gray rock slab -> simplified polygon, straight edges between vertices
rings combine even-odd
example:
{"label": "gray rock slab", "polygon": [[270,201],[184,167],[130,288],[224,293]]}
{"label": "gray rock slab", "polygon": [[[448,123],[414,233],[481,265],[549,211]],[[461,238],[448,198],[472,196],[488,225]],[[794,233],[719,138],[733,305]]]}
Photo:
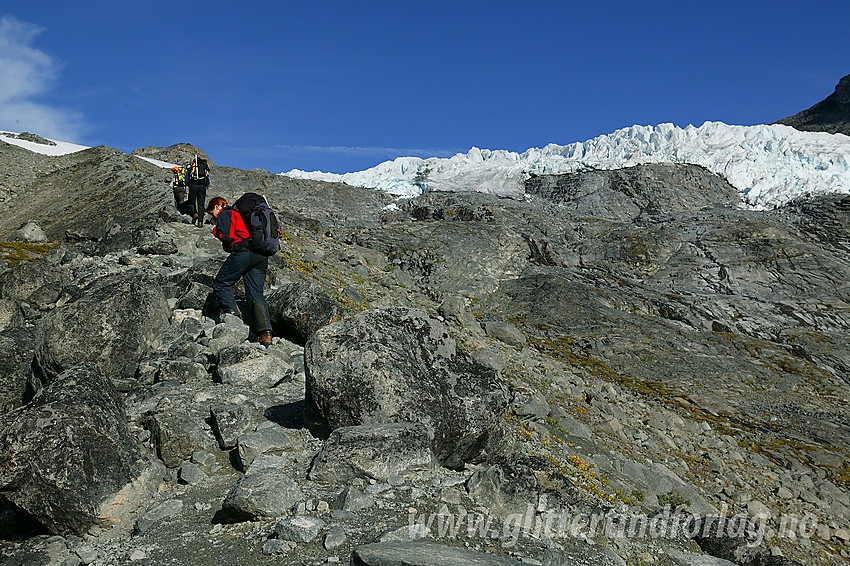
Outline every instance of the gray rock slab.
{"label": "gray rock slab", "polygon": [[367,494],[372,495],[383,493],[392,489],[392,486],[387,483],[378,483],[374,484],[371,484],[365,487],[363,491]]}
{"label": "gray rock slab", "polygon": [[142,516],[138,518],[135,524],[133,534],[136,535],[142,534],[149,530],[152,526],[163,519],[177,515],[183,508],[183,501],[178,499],[170,499],[157,505],[145,512]]}
{"label": "gray rock slab", "polygon": [[205,424],[201,418],[195,418],[174,406],[160,412],[151,412],[145,415],[142,421],[143,427],[151,432],[151,436],[159,458],[168,468],[179,468],[183,462],[188,461],[194,452],[207,448],[214,445]]}
{"label": "gray rock slab", "polygon": [[217,351],[219,363],[215,373],[217,378],[221,383],[235,385],[264,388],[270,388],[282,382],[291,380],[295,375],[295,368],[279,356],[275,355],[275,351],[268,352],[251,344],[244,344],[240,341],[234,344],[221,348]]}
{"label": "gray rock slab", "polygon": [[347,541],[347,537],[344,529],[338,525],[331,526],[326,535],[323,543],[326,550],[334,550],[344,545]]}
{"label": "gray rock slab", "polygon": [[516,514],[521,515],[525,514],[530,504],[535,509],[538,504],[538,488],[536,480],[530,483],[532,476],[526,477],[524,482],[516,481],[517,477],[512,477],[502,466],[495,465],[477,469],[469,479],[466,485],[469,497],[477,504],[487,508],[493,513],[503,518]]}
{"label": "gray rock slab", "polygon": [[550,407],[542,393],[534,392],[518,400],[517,404],[514,411],[519,417],[529,417],[541,420],[550,414]]}
{"label": "gray rock slab", "polygon": [[22,262],[14,269],[0,274],[0,295],[5,299],[10,299],[18,301],[26,299],[38,289],[45,285],[58,282],[64,285],[71,283],[70,273],[65,268],[46,262]]}
{"label": "gray rock slab", "polygon": [[448,321],[476,333],[482,333],[482,329],[468,305],[466,299],[457,295],[450,295],[444,299],[438,308],[438,313]]}
{"label": "gray rock slab", "polygon": [[97,559],[99,554],[97,550],[90,546],[86,545],[78,548],[75,551],[80,560],[84,564],[90,564],[94,563]]}
{"label": "gray rock slab", "polygon": [[311,334],[323,326],[342,319],[346,313],[345,309],[340,303],[329,296],[322,287],[314,283],[287,279],[280,282],[279,287],[266,297],[273,326],[289,327],[299,338],[298,342],[306,341]]}
{"label": "gray rock slab", "polygon": [[764,544],[759,544],[763,536],[764,523],[752,521],[742,516],[735,516],[731,517],[713,515],[701,517],[697,516],[685,526],[693,541],[705,552],[713,556],[741,564],[756,563],[760,556],[766,550]]}
{"label": "gray rock slab", "polygon": [[456,566],[461,564],[471,566],[519,566],[523,563],[508,558],[451,547],[432,542],[422,541],[412,542],[393,542],[368,544],[355,548],[352,555],[352,564],[356,566]]}
{"label": "gray rock slab", "polygon": [[210,378],[206,368],[200,363],[185,359],[179,360],[165,360],[159,367],[156,374],[157,381],[176,380],[182,383],[191,383],[208,382]]}
{"label": "gray rock slab", "polygon": [[[35,349],[33,331],[24,327],[8,328],[0,333],[0,414],[23,405],[30,390],[35,391],[41,388],[41,384],[33,374],[32,361]],[[14,310],[19,311],[16,304]]]}
{"label": "gray rock slab", "polygon": [[684,481],[667,467],[660,463],[644,464],[630,460],[617,458],[612,460],[599,460],[604,464],[599,467],[611,472],[614,477],[621,477],[630,485],[634,486],[649,496],[670,495],[673,491],[686,501],[688,511],[701,515],[708,515],[716,512],[715,508],[692,486]]}
{"label": "gray rock slab", "polygon": [[384,543],[387,542],[407,542],[414,541],[429,537],[431,533],[429,529],[423,524],[416,523],[412,525],[406,525],[399,527],[385,530],[378,538],[378,542]]}
{"label": "gray rock slab", "polygon": [[218,354],[226,348],[243,343],[248,338],[250,330],[238,317],[234,317],[226,314],[226,322],[217,325],[213,328],[209,346],[214,354]]}
{"label": "gray rock slab", "polygon": [[499,321],[484,322],[484,329],[487,335],[516,348],[520,349],[524,347],[526,343],[526,337],[521,331],[510,323]]}
{"label": "gray rock slab", "polygon": [[431,440],[428,429],[422,423],[387,423],[338,428],[332,432],[314,461],[309,474],[310,480],[341,483],[357,477],[375,479],[383,482],[392,476],[403,476],[434,469],[435,463],[431,448]]}
{"label": "gray rock slab", "polygon": [[184,462],[181,466],[178,472],[178,479],[181,484],[193,485],[201,482],[208,478],[208,475],[197,465],[191,462]]}
{"label": "gray rock slab", "polygon": [[440,501],[450,504],[454,505],[458,505],[462,503],[462,495],[461,491],[455,488],[447,487],[440,490]]}
{"label": "gray rock slab", "polygon": [[204,451],[196,451],[192,453],[190,461],[199,466],[204,470],[208,472],[217,462],[214,454]]}
{"label": "gray rock slab", "polygon": [[566,431],[569,436],[585,440],[592,440],[592,434],[589,428],[585,424],[580,422],[571,416],[569,415],[564,415],[559,418],[558,425]]}
{"label": "gray rock slab", "polygon": [[332,505],[334,509],[342,511],[355,512],[374,505],[375,501],[374,496],[365,494],[357,488],[351,486],[346,488],[337,496]]}
{"label": "gray rock slab", "polygon": [[212,430],[222,450],[230,450],[237,446],[237,437],[252,430],[255,425],[255,419],[250,408],[246,404],[240,405],[218,405],[210,407],[210,415]]}
{"label": "gray rock slab", "polygon": [[285,514],[297,503],[306,497],[298,485],[284,470],[285,459],[278,457],[262,455],[257,457],[244,475],[240,477],[225,499],[222,505],[222,516],[225,521],[232,522],[278,517]]}
{"label": "gray rock slab", "polygon": [[325,522],[318,518],[309,516],[299,515],[283,519],[275,525],[274,530],[278,538],[282,540],[297,542],[309,542],[316,538],[321,530],[325,526]]}
{"label": "gray rock slab", "polygon": [[239,435],[237,439],[237,466],[244,471],[249,467],[258,455],[269,453],[277,453],[294,450],[298,448],[284,428],[275,425],[257,430],[256,432]]}
{"label": "gray rock slab", "polygon": [[170,310],[163,292],[159,287],[145,284],[136,277],[119,273],[96,281],[84,288],[82,298],[50,311],[36,326],[36,362],[43,373],[50,378],[67,369],[82,362],[94,362],[119,390],[127,391],[135,382],[138,363],[169,324]]}
{"label": "gray rock slab", "polygon": [[263,554],[271,556],[282,555],[287,554],[295,548],[296,544],[292,542],[278,539],[270,539],[263,544],[262,549]]}
{"label": "gray rock slab", "polygon": [[47,242],[48,239],[38,221],[30,220],[17,229],[12,231],[10,234],[10,238],[15,241],[19,241],[33,243]]}
{"label": "gray rock slab", "polygon": [[186,283],[178,297],[177,307],[180,309],[192,309],[203,310],[207,301],[210,297],[214,298],[211,287],[202,283],[194,281],[191,281]]}
{"label": "gray rock slab", "polygon": [[136,249],[139,255],[170,255],[178,253],[177,245],[171,240],[165,240],[163,239],[144,244]]}

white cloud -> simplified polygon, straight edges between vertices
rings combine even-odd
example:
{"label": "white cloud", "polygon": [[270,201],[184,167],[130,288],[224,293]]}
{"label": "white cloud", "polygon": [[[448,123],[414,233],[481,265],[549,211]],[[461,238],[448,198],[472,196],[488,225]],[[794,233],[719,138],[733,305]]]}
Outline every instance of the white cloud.
{"label": "white cloud", "polygon": [[85,128],[83,117],[80,113],[44,104],[34,99],[47,92],[55,85],[58,75],[56,62],[46,53],[32,47],[33,40],[45,30],[34,24],[22,22],[11,16],[3,16],[0,20],[0,129],[19,132],[28,131],[50,138],[66,141],[76,141]]}

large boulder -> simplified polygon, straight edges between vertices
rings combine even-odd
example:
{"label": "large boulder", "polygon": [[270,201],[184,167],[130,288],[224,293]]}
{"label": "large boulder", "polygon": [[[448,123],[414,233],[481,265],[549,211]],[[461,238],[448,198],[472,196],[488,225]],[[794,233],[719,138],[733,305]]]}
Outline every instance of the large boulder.
{"label": "large boulder", "polygon": [[151,442],[156,451],[157,455],[164,465],[169,468],[178,468],[185,462],[189,460],[194,452],[202,450],[214,449],[213,442],[203,421],[185,411],[185,407],[177,407],[171,406],[145,414],[141,420],[141,425],[151,432]]}
{"label": "large boulder", "polygon": [[93,362],[122,390],[128,390],[134,382],[138,363],[169,325],[170,311],[165,297],[159,287],[130,276],[121,275],[96,282],[84,289],[82,298],[53,310],[40,321],[36,329],[36,362],[48,380],[69,368],[83,362]]}
{"label": "large boulder", "polygon": [[138,442],[128,429],[121,395],[94,364],[83,364],[60,374],[36,396],[30,404],[0,417],[0,458],[5,463],[0,469],[0,496],[34,518],[51,533],[64,535],[73,534],[82,535],[93,526],[107,526],[121,521],[132,515],[160,485],[164,472],[162,465],[143,455]]}
{"label": "large boulder", "polygon": [[18,228],[10,233],[10,238],[15,241],[30,243],[45,243],[48,239],[38,222],[34,220],[30,220]]}
{"label": "large boulder", "polygon": [[241,434],[237,437],[234,463],[237,469],[244,472],[259,455],[273,453],[277,454],[287,451],[297,450],[298,445],[286,431],[283,427],[274,425],[260,428],[255,432]]}
{"label": "large boulder", "polygon": [[313,283],[288,279],[281,282],[278,287],[267,298],[272,324],[276,331],[287,337],[291,341],[303,345],[313,332],[326,325],[341,320],[345,315],[345,309],[340,303],[332,298],[319,286]]}
{"label": "large boulder", "polygon": [[260,455],[256,458],[245,474],[239,478],[224,500],[220,514],[221,519],[227,522],[239,522],[243,521],[274,518],[285,514],[290,511],[295,504],[306,498],[298,485],[284,470],[287,460],[281,457]]}
{"label": "large boulder", "polygon": [[40,381],[33,375],[32,364],[34,356],[33,331],[25,327],[9,328],[0,333],[0,415],[10,410],[20,407],[40,388]]}
{"label": "large boulder", "polygon": [[296,372],[294,368],[281,357],[282,353],[281,349],[270,349],[270,351],[242,343],[227,346],[218,352],[218,363],[215,374],[219,382],[226,384],[251,387],[270,388],[284,381],[291,381]]}
{"label": "large boulder", "polygon": [[0,274],[0,296],[4,299],[25,300],[34,292],[46,284],[55,284],[64,285],[70,283],[70,276],[66,268],[47,261],[33,262],[20,262],[14,269]]}
{"label": "large boulder", "polygon": [[471,355],[458,347],[447,326],[418,309],[394,308],[386,310],[365,311],[349,319],[329,325],[315,332],[305,347],[306,377],[306,420],[315,434],[325,435],[338,427],[377,423],[422,422],[433,432],[433,451],[439,462],[446,467],[458,467],[479,457],[501,426],[501,418],[507,406],[508,396],[498,371],[475,361]]}

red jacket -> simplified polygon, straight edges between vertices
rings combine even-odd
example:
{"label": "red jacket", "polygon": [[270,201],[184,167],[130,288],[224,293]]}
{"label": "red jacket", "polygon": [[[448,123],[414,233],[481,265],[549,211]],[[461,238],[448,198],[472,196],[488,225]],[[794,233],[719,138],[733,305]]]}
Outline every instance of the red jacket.
{"label": "red jacket", "polygon": [[249,238],[249,232],[240,214],[228,206],[219,212],[216,225],[213,229],[213,233],[222,243],[224,251],[228,252],[247,251],[248,249],[245,239]]}

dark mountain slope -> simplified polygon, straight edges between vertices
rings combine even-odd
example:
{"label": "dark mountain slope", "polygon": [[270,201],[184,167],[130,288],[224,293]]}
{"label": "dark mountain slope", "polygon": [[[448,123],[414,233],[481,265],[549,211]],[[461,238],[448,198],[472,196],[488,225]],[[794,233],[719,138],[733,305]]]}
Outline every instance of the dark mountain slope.
{"label": "dark mountain slope", "polygon": [[810,108],[792,116],[780,120],[774,123],[787,125],[803,131],[817,131],[850,135],[850,74],[840,80],[833,93],[823,100]]}

